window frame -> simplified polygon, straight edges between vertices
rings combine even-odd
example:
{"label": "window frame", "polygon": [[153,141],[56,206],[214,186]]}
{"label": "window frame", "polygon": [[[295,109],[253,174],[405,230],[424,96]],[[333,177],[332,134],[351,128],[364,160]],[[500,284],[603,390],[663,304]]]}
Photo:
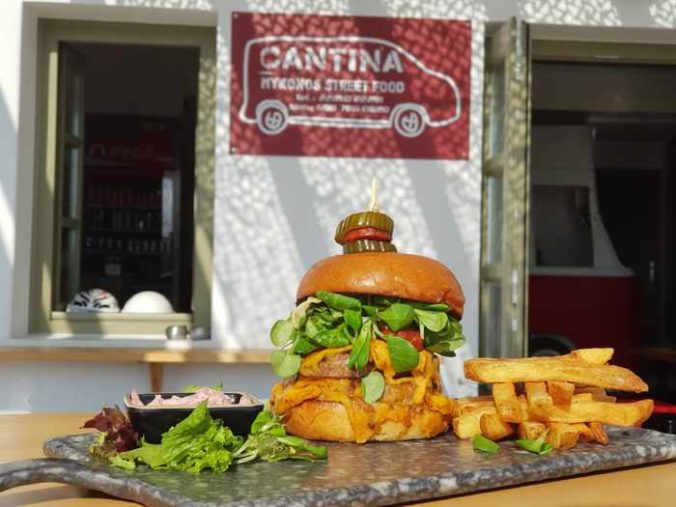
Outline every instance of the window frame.
{"label": "window frame", "polygon": [[[479,355],[491,357],[522,357],[527,355],[528,343],[527,335],[529,254],[530,172],[529,168],[530,116],[530,66],[529,25],[514,17],[504,23],[489,24],[485,43],[482,151],[482,195],[480,270]],[[499,227],[501,234],[494,234]]]}
{"label": "window frame", "polygon": [[[165,25],[69,20],[39,19],[38,24],[38,37],[36,119],[36,176],[34,182],[33,217],[31,257],[30,309],[28,325],[30,334],[115,335],[164,335],[165,328],[171,324],[210,326],[213,242],[216,77],[216,27]],[[53,310],[52,303],[56,274],[59,266],[55,247],[59,224],[56,211],[61,204],[57,191],[58,143],[59,119],[58,102],[59,46],[60,42],[118,44],[191,47],[199,49],[198,89],[194,166],[195,176],[194,201],[194,227],[192,279],[192,312],[167,314],[73,314]]]}

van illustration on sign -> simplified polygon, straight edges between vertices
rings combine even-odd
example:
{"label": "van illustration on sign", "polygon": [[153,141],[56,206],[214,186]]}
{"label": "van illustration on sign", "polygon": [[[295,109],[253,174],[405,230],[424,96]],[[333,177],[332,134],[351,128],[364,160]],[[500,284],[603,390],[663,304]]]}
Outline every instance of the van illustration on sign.
{"label": "van illustration on sign", "polygon": [[356,36],[287,36],[260,36],[247,41],[244,50],[242,76],[243,99],[238,115],[241,122],[254,125],[265,135],[272,136],[282,133],[289,125],[367,129],[392,129],[403,138],[419,137],[427,128],[445,127],[457,121],[462,113],[460,89],[452,77],[430,68],[408,51],[395,43],[379,38]]}

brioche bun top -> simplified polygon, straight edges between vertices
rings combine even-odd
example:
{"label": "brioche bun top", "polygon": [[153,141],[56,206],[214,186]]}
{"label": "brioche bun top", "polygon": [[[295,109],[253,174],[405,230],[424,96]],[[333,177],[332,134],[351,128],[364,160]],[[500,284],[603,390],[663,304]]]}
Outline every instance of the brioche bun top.
{"label": "brioche bun top", "polygon": [[392,252],[370,252],[364,253],[338,255],[326,258],[318,262],[307,271],[301,281],[297,293],[297,303],[322,290],[345,294],[382,296],[405,299],[427,303],[446,303],[449,307],[449,312],[458,319],[462,317],[465,299],[461,286],[451,271],[437,260],[422,256]]}

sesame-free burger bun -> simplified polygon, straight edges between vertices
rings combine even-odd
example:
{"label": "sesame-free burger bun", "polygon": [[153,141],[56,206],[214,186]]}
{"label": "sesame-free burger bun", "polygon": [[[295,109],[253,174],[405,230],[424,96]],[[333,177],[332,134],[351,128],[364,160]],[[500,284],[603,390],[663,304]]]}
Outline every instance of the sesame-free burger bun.
{"label": "sesame-free burger bun", "polygon": [[313,400],[308,400],[291,408],[285,413],[284,422],[286,429],[292,434],[311,440],[318,440],[344,442],[391,441],[431,438],[444,432],[448,426],[448,418],[442,414],[424,406],[398,406],[398,412],[404,415],[397,418],[387,417],[387,421],[376,424],[377,415],[371,411],[359,410],[359,418],[364,424],[365,430],[361,431],[351,422],[347,407],[337,402]]}
{"label": "sesame-free burger bun", "polygon": [[384,296],[411,300],[428,303],[446,303],[449,307],[449,312],[458,319],[462,317],[465,299],[462,289],[452,272],[445,266],[436,260],[421,256],[394,252],[369,252],[328,257],[318,262],[309,269],[301,280],[297,293],[297,302],[301,301],[321,290],[346,294]]}

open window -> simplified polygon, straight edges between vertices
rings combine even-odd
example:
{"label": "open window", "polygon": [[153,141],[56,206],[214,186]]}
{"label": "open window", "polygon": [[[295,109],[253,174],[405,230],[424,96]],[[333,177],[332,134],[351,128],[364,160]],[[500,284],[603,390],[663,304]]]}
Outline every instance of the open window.
{"label": "open window", "polygon": [[40,25],[39,95],[45,116],[38,118],[38,168],[36,172],[30,326],[31,333],[160,335],[169,324],[210,325],[211,241],[213,194],[215,31],[208,28],[55,21],[44,21]]}

